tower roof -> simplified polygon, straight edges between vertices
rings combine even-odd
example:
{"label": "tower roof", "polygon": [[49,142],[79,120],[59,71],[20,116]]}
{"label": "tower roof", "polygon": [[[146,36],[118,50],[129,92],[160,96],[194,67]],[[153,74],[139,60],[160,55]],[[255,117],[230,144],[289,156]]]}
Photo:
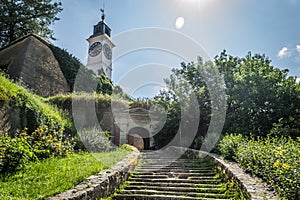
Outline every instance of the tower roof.
{"label": "tower roof", "polygon": [[109,38],[111,35],[111,30],[109,26],[105,23],[105,17],[104,6],[101,10],[101,16],[102,22],[101,20],[98,24],[94,25],[94,28],[93,35],[90,36],[90,38],[93,37],[100,35],[106,34]]}
{"label": "tower roof", "polygon": [[110,37],[111,35],[111,30],[109,26],[103,21],[100,21],[98,24],[94,25],[94,28],[93,35],[90,36],[90,38],[93,37],[100,35],[106,34],[106,35]]}

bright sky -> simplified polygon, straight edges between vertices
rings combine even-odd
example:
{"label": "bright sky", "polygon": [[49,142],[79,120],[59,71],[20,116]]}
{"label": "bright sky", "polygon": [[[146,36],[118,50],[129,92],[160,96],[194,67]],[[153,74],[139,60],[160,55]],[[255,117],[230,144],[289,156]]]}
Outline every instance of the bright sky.
{"label": "bright sky", "polygon": [[[105,0],[106,23],[112,28],[112,38],[116,45],[113,52],[113,82],[122,86],[124,90],[135,97],[144,96],[152,97],[160,88],[164,87],[163,79],[169,76],[171,68],[178,67],[183,60],[196,60],[196,54],[211,59],[225,49],[230,54],[236,56],[245,56],[248,52],[266,54],[272,61],[273,65],[282,69],[290,69],[290,75],[300,77],[300,0]],[[55,35],[58,39],[54,44],[67,50],[79,59],[85,64],[87,59],[88,45],[86,39],[92,34],[93,26],[100,21],[100,9],[103,5],[104,0],[62,0],[64,10],[60,15],[61,20],[56,22],[54,26]],[[148,27],[156,27],[151,29]]]}

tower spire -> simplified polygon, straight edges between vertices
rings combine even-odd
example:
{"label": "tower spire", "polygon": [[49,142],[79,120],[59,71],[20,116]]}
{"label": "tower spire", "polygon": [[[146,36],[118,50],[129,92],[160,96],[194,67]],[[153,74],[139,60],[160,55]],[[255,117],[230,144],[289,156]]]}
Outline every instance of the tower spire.
{"label": "tower spire", "polygon": [[103,3],[103,8],[100,9],[101,13],[102,13],[101,16],[102,21],[106,20],[105,19],[105,3]]}

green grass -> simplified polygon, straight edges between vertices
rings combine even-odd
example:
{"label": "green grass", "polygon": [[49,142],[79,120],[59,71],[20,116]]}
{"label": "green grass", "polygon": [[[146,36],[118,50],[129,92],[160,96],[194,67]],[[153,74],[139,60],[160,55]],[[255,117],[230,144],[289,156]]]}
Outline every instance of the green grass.
{"label": "green grass", "polygon": [[34,94],[30,93],[27,89],[20,85],[20,83],[15,83],[10,80],[4,75],[0,71],[0,102],[5,106],[12,107],[10,106],[17,107],[22,107],[26,110],[32,110],[39,118],[43,118],[44,120],[49,119],[54,120],[64,127],[71,128],[71,121],[67,117],[62,111],[55,107],[44,102],[45,100],[44,98]]}
{"label": "green grass", "polygon": [[124,158],[130,152],[121,148],[116,151],[107,153],[100,153],[92,154],[88,153],[74,154],[66,158],[53,158],[45,160],[39,163],[31,163],[23,170],[12,175],[8,175],[0,177],[0,199],[4,200],[7,199],[44,199],[49,196],[62,192],[81,182],[86,178],[104,169],[108,168]]}

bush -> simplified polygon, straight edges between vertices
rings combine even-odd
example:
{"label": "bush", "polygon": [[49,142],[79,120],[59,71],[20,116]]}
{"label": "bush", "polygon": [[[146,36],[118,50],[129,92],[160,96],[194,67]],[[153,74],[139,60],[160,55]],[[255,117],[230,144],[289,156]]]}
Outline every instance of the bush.
{"label": "bush", "polygon": [[27,137],[25,137],[13,138],[5,134],[0,134],[0,172],[2,173],[15,171],[17,169],[21,168],[25,165],[30,161],[34,161],[38,160],[32,149],[30,145],[27,141]]}
{"label": "bush", "polygon": [[275,137],[284,136],[289,136],[295,139],[298,137],[300,137],[300,117],[294,118],[290,116],[286,119],[280,118],[278,122],[278,123],[273,124],[273,128],[271,129],[270,134],[271,135]]}
{"label": "bush", "polygon": [[261,177],[265,180],[283,197],[289,199],[299,199],[300,195],[300,137],[298,140],[294,140],[288,137],[272,138],[269,137],[265,139],[250,139],[247,143],[243,143],[238,147],[238,151],[236,153],[236,159],[239,164],[245,169]]}
{"label": "bush", "polygon": [[246,141],[241,134],[229,134],[231,135],[226,135],[220,142],[218,146],[218,149],[223,157],[226,159],[230,160],[234,160],[239,145],[245,143]]}
{"label": "bush", "polygon": [[73,143],[66,139],[63,135],[62,129],[58,131],[47,126],[40,127],[31,134],[27,134],[27,129],[18,134],[13,134],[17,137],[12,137],[7,134],[0,133],[0,172],[3,173],[9,172],[13,172],[22,168],[29,162],[36,161],[48,158],[52,156],[65,156],[73,151]]}
{"label": "bush", "polygon": [[63,133],[63,129],[57,130],[47,126],[42,126],[44,127],[38,127],[38,129],[33,132],[28,138],[28,142],[32,147],[34,152],[37,156],[39,159],[43,159],[48,158],[52,156],[65,156],[73,151],[74,142],[72,142],[72,139],[66,138]]}
{"label": "bush", "polygon": [[263,179],[283,198],[294,200],[299,199],[300,193],[300,138],[294,140],[289,137],[275,137],[259,138],[261,137],[251,138],[247,140],[240,135],[228,135],[223,138],[219,145],[219,149],[224,158],[236,160],[245,171],[255,174]]}
{"label": "bush", "polygon": [[84,129],[78,131],[78,135],[79,137],[77,142],[78,142],[81,144],[77,144],[80,149],[78,150],[87,150],[91,152],[104,152],[111,151],[113,148],[112,144],[109,137],[110,137],[110,133],[106,131],[104,132],[101,131],[95,127],[94,128]]}

